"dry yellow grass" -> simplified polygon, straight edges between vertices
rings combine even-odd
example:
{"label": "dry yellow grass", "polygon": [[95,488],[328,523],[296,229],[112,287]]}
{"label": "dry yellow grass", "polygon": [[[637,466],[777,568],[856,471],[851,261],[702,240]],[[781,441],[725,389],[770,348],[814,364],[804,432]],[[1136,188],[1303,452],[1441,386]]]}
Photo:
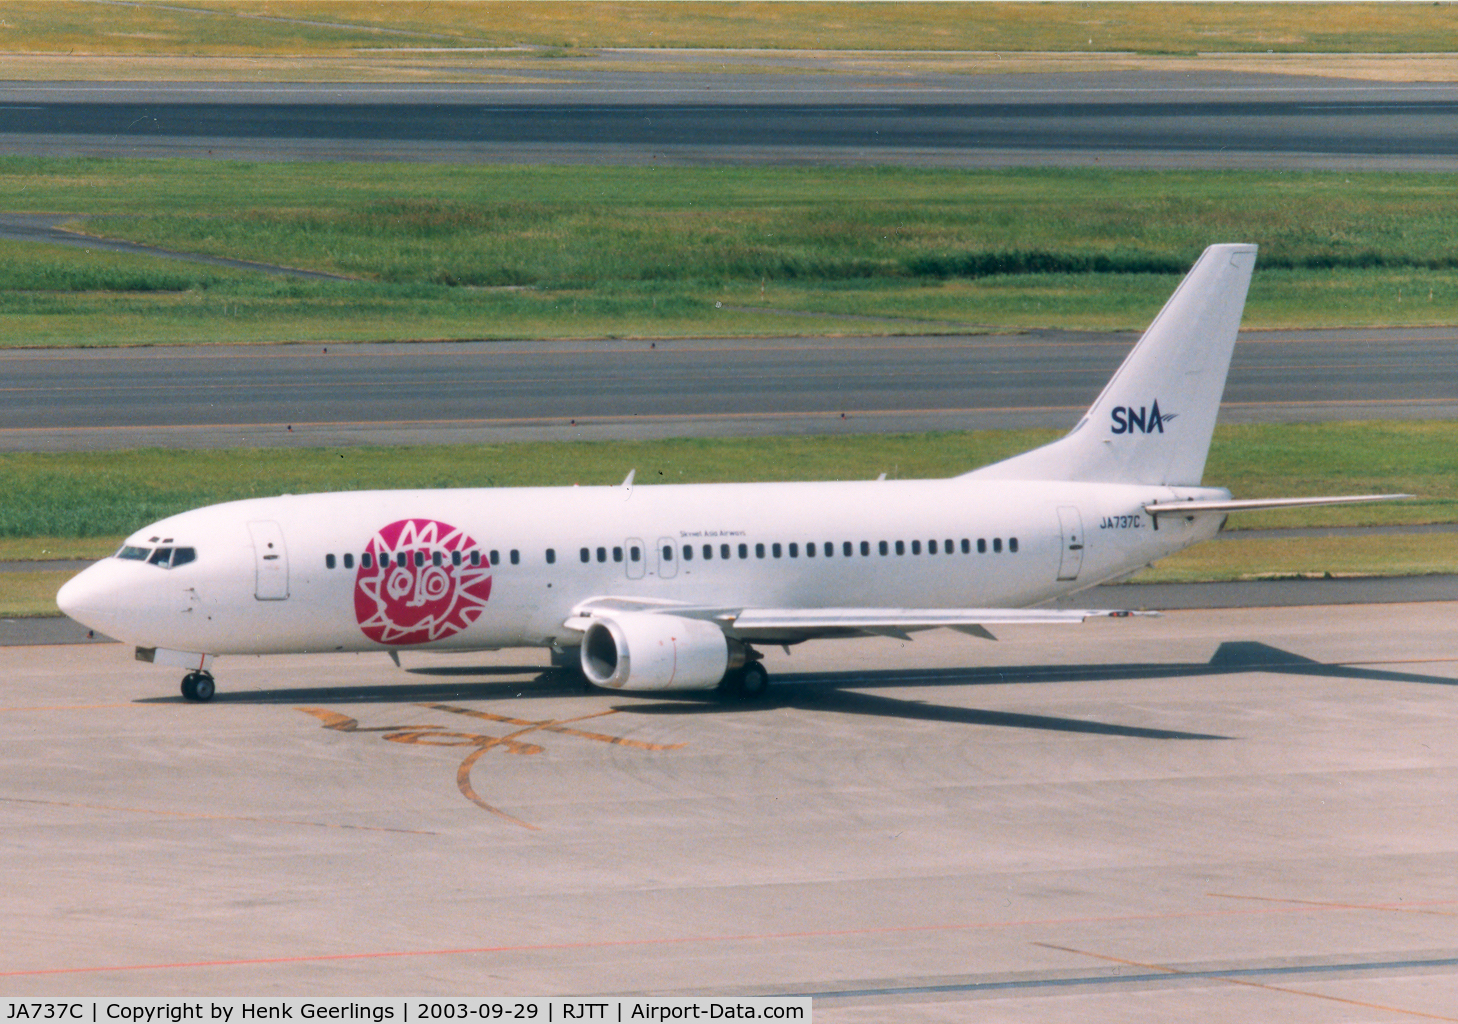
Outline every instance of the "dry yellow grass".
{"label": "dry yellow grass", "polygon": [[122,536],[109,537],[71,538],[43,537],[0,537],[0,561],[63,560],[96,559],[108,556],[120,547]]}
{"label": "dry yellow grass", "polygon": [[77,573],[69,571],[38,571],[0,574],[0,617],[12,618],[18,617],[59,616],[59,611],[55,604],[55,595],[62,585]]}
{"label": "dry yellow grass", "polygon": [[351,57],[362,51],[519,47],[547,48],[559,53],[604,48],[945,52],[1020,54],[1108,54],[1119,50],[1142,54],[1258,53],[1420,54],[1451,53],[1458,35],[1458,10],[1451,6],[1374,3],[1213,3],[1191,4],[1098,3],[686,3],[440,2],[329,2],[325,0],[196,0],[186,5],[112,6],[101,17],[94,3],[13,1],[0,8],[0,52],[118,56]]}
{"label": "dry yellow grass", "polygon": [[1274,539],[1264,538],[1220,540],[1199,545],[1164,560],[1137,576],[1135,582],[1174,582],[1253,579],[1303,575],[1348,575],[1393,576],[1458,573],[1458,534],[1424,534],[1420,535],[1377,535],[1346,537]]}
{"label": "dry yellow grass", "polygon": [[[685,53],[666,61],[650,54],[600,56],[587,50],[567,65],[571,69],[611,70],[622,73],[798,74],[845,75],[874,73],[893,77],[929,74],[979,75],[1041,73],[1087,73],[1134,70],[1186,73],[1279,74],[1390,82],[1446,82],[1458,79],[1458,61],[1450,54],[1233,54],[1165,55],[1089,53],[972,53],[904,54],[886,52],[780,51],[744,51],[712,55]],[[509,53],[355,55],[351,56],[206,56],[16,53],[5,54],[5,76],[11,81],[163,81],[550,84],[568,81],[541,75],[564,70],[564,61],[521,51]]]}

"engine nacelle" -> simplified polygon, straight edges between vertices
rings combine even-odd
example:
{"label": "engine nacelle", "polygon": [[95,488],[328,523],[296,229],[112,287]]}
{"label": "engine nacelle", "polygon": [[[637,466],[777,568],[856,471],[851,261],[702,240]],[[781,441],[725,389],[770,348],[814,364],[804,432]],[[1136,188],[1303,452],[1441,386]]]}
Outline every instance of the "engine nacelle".
{"label": "engine nacelle", "polygon": [[729,639],[713,622],[645,612],[616,612],[595,616],[585,633],[580,651],[581,668],[587,679],[596,686],[631,690],[710,689],[717,686],[729,670],[744,665],[745,645]]}

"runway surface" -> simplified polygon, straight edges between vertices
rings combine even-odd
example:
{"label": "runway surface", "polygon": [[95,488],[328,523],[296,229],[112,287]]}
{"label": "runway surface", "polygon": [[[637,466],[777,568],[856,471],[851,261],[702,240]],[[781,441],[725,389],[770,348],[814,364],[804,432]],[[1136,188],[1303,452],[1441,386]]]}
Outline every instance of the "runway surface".
{"label": "runway surface", "polygon": [[[1025,427],[1072,427],[1135,341],[1134,336],[1045,331],[1010,336],[344,345],[190,347],[0,351],[0,450],[81,450],[135,447],[293,446],[630,437],[705,436]],[[1222,422],[1440,418],[1458,415],[1458,328],[1245,332],[1237,345],[1222,410]]]}
{"label": "runway surface", "polygon": [[6,769],[0,795],[9,901],[0,975],[11,995],[419,992],[423,994],[814,994],[818,1021],[1073,1021],[1454,1019],[1458,999],[1454,802],[1458,797],[1458,646],[1451,603],[1169,613],[1164,618],[1010,630],[995,644],[953,634],[815,644],[771,657],[777,683],[763,705],[578,693],[540,675],[540,661],[520,654],[406,658],[403,673],[381,655],[220,660],[217,703],[184,705],[171,672],[135,662],[114,645],[9,649],[0,688]]}
{"label": "runway surface", "polygon": [[1252,166],[1439,169],[1458,167],[1458,83],[1379,83],[1285,76],[1133,71],[1080,74],[978,75],[898,72],[892,62],[883,74],[740,73],[583,69],[564,64],[547,72],[520,72],[502,84],[432,85],[181,83],[0,83],[0,154],[208,156],[254,159],[378,159],[552,162],[871,162],[960,166],[1105,161],[1142,166]]}

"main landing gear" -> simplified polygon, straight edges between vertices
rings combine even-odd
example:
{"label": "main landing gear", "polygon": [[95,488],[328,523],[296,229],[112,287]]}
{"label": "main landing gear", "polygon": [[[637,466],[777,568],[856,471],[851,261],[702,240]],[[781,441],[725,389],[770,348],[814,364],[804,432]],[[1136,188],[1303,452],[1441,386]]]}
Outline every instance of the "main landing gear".
{"label": "main landing gear", "polygon": [[761,698],[766,694],[768,687],[768,674],[762,663],[756,660],[750,660],[737,669],[730,671],[720,685],[720,691],[742,700],[752,700]]}
{"label": "main landing gear", "polygon": [[215,693],[215,683],[211,674],[205,671],[195,671],[187,674],[183,679],[181,685],[181,692],[186,700],[196,702],[206,702],[211,700]]}

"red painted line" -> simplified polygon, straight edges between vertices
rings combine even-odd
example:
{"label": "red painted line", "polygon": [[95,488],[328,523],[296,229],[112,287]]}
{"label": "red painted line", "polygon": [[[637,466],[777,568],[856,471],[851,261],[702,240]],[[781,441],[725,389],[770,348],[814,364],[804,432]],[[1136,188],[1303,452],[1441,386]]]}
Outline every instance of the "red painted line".
{"label": "red painted line", "polygon": [[451,948],[431,950],[384,951],[149,964],[56,968],[0,972],[0,978],[73,974],[323,962],[357,960],[557,951],[579,949],[600,949],[756,941],[767,941],[1002,929],[1018,927],[1041,927],[1096,923],[1266,916],[1349,910],[1388,910],[1432,906],[1458,905],[1458,899],[1366,905],[1311,905],[1243,910],[1223,910],[978,922],[969,923],[771,933],[686,936]]}

